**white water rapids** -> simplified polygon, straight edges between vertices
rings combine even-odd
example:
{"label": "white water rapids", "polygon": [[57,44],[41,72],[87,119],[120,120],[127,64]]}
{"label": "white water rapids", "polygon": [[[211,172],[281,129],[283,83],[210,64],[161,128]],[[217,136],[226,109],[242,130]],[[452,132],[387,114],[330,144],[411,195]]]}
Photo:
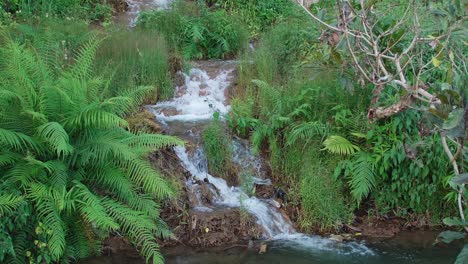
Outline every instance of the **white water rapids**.
{"label": "white water rapids", "polygon": [[[230,85],[235,67],[235,62],[200,62],[199,68],[192,68],[189,73],[184,75],[184,83],[176,88],[175,96],[172,100],[159,103],[151,107],[153,113],[169,134],[179,135],[185,135],[192,145],[196,146],[194,151],[190,151],[183,147],[175,147],[175,151],[185,169],[191,174],[192,178],[186,182],[189,189],[196,191],[197,184],[195,180],[208,181],[212,187],[214,198],[213,204],[203,204],[200,199],[190,206],[195,210],[209,212],[218,208],[240,208],[244,209],[255,217],[258,223],[263,229],[265,238],[283,243],[291,243],[309,250],[321,250],[339,252],[343,254],[373,254],[373,252],[364,245],[356,242],[342,243],[337,243],[329,239],[297,233],[288,219],[275,206],[276,202],[271,199],[260,199],[254,196],[249,196],[239,187],[228,186],[225,180],[208,173],[206,157],[199,143],[200,132],[196,127],[207,123],[213,118],[213,114],[217,112],[223,115],[227,114],[230,108],[226,95]],[[248,147],[244,146],[239,140],[233,140],[233,161],[239,164],[242,169],[250,169],[255,173],[254,182],[261,184],[271,184],[270,179],[261,179],[261,164],[258,158],[253,155]]]}

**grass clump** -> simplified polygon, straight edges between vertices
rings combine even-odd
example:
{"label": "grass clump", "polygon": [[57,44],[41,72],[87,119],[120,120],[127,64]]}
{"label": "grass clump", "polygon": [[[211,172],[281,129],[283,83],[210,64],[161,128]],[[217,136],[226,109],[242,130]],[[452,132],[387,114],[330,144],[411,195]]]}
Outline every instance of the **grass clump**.
{"label": "grass clump", "polygon": [[28,0],[6,0],[0,3],[0,13],[2,11],[14,17],[18,20],[29,20],[32,18],[44,18],[53,17],[70,20],[71,19],[81,19],[92,22],[96,22],[108,24],[112,21],[113,9],[112,4],[116,2],[116,0],[111,1],[107,0],[38,0],[34,1]]}
{"label": "grass clump", "polygon": [[232,165],[232,152],[231,143],[222,122],[220,120],[219,116],[215,114],[214,120],[207,126],[203,132],[202,137],[204,148],[207,158],[208,164],[208,168],[211,173],[217,176],[230,180],[228,177],[230,176]]}
{"label": "grass clump", "polygon": [[333,166],[320,161],[314,162],[311,160],[303,160],[305,163],[301,174],[300,184],[301,206],[300,225],[304,230],[311,231],[318,229],[323,232],[326,231],[337,231],[336,228],[351,221],[352,219],[352,207],[347,206],[341,185],[333,179]]}

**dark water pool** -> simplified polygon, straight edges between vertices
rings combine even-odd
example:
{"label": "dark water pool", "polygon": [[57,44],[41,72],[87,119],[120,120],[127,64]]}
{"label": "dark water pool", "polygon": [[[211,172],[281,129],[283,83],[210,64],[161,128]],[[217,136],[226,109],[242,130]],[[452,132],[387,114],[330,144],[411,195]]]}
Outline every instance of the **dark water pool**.
{"label": "dark water pool", "polygon": [[[368,242],[364,244],[355,244],[351,247],[343,247],[337,246],[336,250],[329,248],[325,249],[311,244],[295,242],[270,242],[266,253],[262,254],[243,248],[233,248],[219,252],[195,252],[186,248],[180,248],[165,252],[166,263],[173,264],[236,264],[240,263],[253,264],[301,264],[312,263],[316,264],[343,263],[352,264],[357,263],[396,264],[444,264],[453,263],[462,245],[454,245],[448,246],[442,245],[436,246],[432,245],[436,232],[418,232],[416,233],[402,233],[395,238],[386,240]],[[141,260],[118,255],[116,256],[104,256],[87,260],[81,264],[114,264],[145,263]]]}

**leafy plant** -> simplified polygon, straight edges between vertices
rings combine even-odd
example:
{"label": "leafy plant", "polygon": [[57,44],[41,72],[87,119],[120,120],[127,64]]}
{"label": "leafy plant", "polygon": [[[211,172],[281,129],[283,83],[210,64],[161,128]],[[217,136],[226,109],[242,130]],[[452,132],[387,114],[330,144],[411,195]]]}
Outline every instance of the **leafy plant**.
{"label": "leafy plant", "polygon": [[285,20],[294,15],[295,7],[289,0],[268,0],[260,1],[238,0],[210,0],[211,4],[219,8],[222,8],[230,12],[231,14],[239,16],[248,26],[251,36],[256,36],[261,32],[266,31],[267,29],[280,21]]}
{"label": "leafy plant", "polygon": [[334,154],[345,155],[350,155],[355,153],[355,152],[360,150],[361,149],[357,146],[353,144],[345,138],[340,136],[332,135],[327,138],[324,142],[324,150],[326,150]]}
{"label": "leafy plant", "polygon": [[212,11],[207,9],[206,5],[202,2],[198,2],[193,11],[188,12],[183,3],[180,3],[170,10],[147,12],[141,15],[139,22],[140,27],[149,29],[153,29],[164,35],[171,45],[183,54],[184,58],[189,59],[196,58],[194,59],[230,58],[240,51],[244,49],[247,44],[247,35],[242,25],[236,17],[230,16],[223,10]]}
{"label": "leafy plant", "polygon": [[162,135],[133,133],[124,129],[127,125],[124,116],[141,103],[152,92],[152,87],[140,87],[115,97],[108,97],[106,91],[109,81],[93,74],[93,59],[101,41],[94,38],[84,44],[74,58],[74,62],[62,69],[50,68],[40,53],[3,36],[0,52],[0,147],[0,198],[1,202],[0,239],[7,242],[7,251],[0,251],[0,259],[6,261],[47,263],[66,261],[89,256],[98,252],[101,239],[117,229],[129,238],[146,259],[154,263],[162,263],[156,237],[169,237],[170,233],[159,217],[159,202],[174,195],[174,191],[145,158],[145,154],[154,150],[182,143],[177,139]]}

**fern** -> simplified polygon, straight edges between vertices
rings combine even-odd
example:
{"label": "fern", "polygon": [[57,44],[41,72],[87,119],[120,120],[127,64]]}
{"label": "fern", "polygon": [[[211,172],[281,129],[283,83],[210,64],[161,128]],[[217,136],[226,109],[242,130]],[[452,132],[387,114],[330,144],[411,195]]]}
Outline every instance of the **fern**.
{"label": "fern", "polygon": [[351,193],[358,203],[359,204],[363,198],[367,197],[375,186],[376,182],[375,176],[374,167],[372,160],[369,154],[364,152],[360,152],[353,160],[351,164],[351,177],[349,182],[351,189]]}
{"label": "fern", "polygon": [[328,135],[329,131],[329,127],[328,126],[318,122],[314,121],[312,122],[308,122],[300,123],[294,126],[293,125],[291,129],[287,136],[287,145],[291,145],[293,144],[298,140],[306,140],[311,139],[315,136],[319,136],[323,138],[323,137]]}
{"label": "fern", "polygon": [[334,136],[330,136],[324,141],[323,146],[324,144],[324,150],[326,150],[330,152],[330,153],[342,155],[350,155],[355,153],[360,150],[360,148],[349,141],[347,139],[340,136],[332,135]]}
{"label": "fern", "polygon": [[39,136],[46,140],[52,147],[55,152],[56,152],[58,156],[70,154],[73,149],[69,142],[69,138],[68,134],[65,130],[59,123],[55,122],[50,122],[38,127],[38,132]]}
{"label": "fern", "polygon": [[20,204],[24,201],[24,198],[20,196],[16,196],[9,194],[10,195],[4,194],[0,196],[0,216],[11,213],[18,208]]}
{"label": "fern", "polygon": [[[43,54],[39,54],[25,46],[9,40],[0,49],[0,147],[0,224],[26,218],[23,223],[16,222],[14,226],[9,225],[1,232],[13,240],[12,252],[5,253],[9,262],[25,262],[27,251],[34,260],[42,253],[31,241],[37,240],[46,243],[47,259],[42,261],[65,263],[97,253],[102,237],[118,230],[126,234],[148,260],[154,263],[163,263],[156,238],[170,236],[170,232],[159,217],[159,201],[174,196],[174,191],[167,182],[151,165],[145,158],[148,152],[184,143],[180,140],[170,136],[136,133],[126,130],[125,115],[133,111],[155,88],[146,86],[139,87],[115,97],[108,96],[109,81],[99,76],[93,76],[93,59],[101,40],[93,37],[78,51],[73,64],[57,69],[54,61],[55,54],[39,49]],[[56,47],[51,43],[45,43],[43,48]]]}

